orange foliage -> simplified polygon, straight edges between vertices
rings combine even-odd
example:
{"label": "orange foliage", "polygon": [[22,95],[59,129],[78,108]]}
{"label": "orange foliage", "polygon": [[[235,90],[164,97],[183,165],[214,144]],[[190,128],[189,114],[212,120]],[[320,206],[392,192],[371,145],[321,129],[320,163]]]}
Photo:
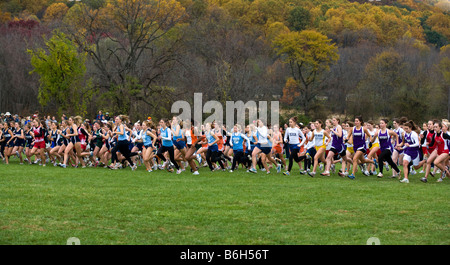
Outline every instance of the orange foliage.
{"label": "orange foliage", "polygon": [[290,105],[294,102],[294,99],[300,96],[300,90],[298,82],[293,79],[294,78],[289,78],[286,82],[286,83],[283,89],[283,95],[280,100],[282,103]]}

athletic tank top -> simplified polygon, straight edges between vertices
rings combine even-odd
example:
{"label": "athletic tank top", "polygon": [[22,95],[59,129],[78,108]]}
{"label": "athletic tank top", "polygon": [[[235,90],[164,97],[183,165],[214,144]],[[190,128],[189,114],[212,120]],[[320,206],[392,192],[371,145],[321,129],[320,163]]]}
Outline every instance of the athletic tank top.
{"label": "athletic tank top", "polygon": [[[415,159],[419,153],[420,146],[415,146],[417,147],[407,147],[404,149],[404,153],[408,155],[413,159]],[[404,141],[410,145],[412,145],[416,144],[416,143],[413,136],[418,134],[413,131],[409,134],[405,132],[405,134]],[[418,137],[417,138],[418,140]]]}
{"label": "athletic tank top", "polygon": [[33,140],[33,138],[31,134],[31,130],[27,132],[25,132],[25,139],[28,144],[32,144],[31,143]]}
{"label": "athletic tank top", "polygon": [[241,134],[242,133],[233,133],[231,137],[231,140],[233,144],[233,150],[238,151],[242,150],[243,152],[243,145],[244,139]]}
{"label": "athletic tank top", "polygon": [[[368,131],[370,136],[373,137],[375,135],[376,131],[376,129],[375,129],[371,131],[369,129]],[[379,141],[378,137],[376,138],[375,139],[373,143],[374,144],[379,143]]]}
{"label": "athletic tank top", "polygon": [[174,137],[172,137],[175,142],[177,139],[183,138],[183,131],[180,127],[178,134],[179,135],[175,135],[175,131],[177,130],[172,130],[174,131],[173,136]]}
{"label": "athletic tank top", "polygon": [[51,140],[53,145],[55,146],[57,142],[58,134],[57,136],[57,131],[51,131]]}
{"label": "athletic tank top", "polygon": [[436,134],[435,139],[435,145],[438,151],[438,154],[447,153],[449,153],[449,151],[446,139],[443,138],[443,132],[441,131],[440,133]]}
{"label": "athletic tank top", "polygon": [[9,141],[12,136],[9,131],[9,129],[3,129],[3,135],[5,138],[5,142]]}
{"label": "athletic tank top", "polygon": [[222,133],[220,131],[216,131],[218,132],[215,132],[215,134],[219,139],[218,143],[217,141],[218,149],[219,151],[223,151],[224,149],[224,141]]}
{"label": "athletic tank top", "polygon": [[362,126],[359,130],[354,127],[353,128],[353,134],[352,132],[354,150],[356,151],[362,147],[366,146],[365,145],[365,134]]}
{"label": "athletic tank top", "polygon": [[[125,131],[124,133],[123,131],[123,134],[119,134],[118,137],[118,141],[127,141],[128,139],[128,137]],[[121,126],[120,126],[117,127],[117,132],[122,132],[120,129]],[[122,124],[122,126],[123,128],[124,126]],[[124,128],[122,129],[125,130]]]}
{"label": "athletic tank top", "polygon": [[[217,141],[216,140],[211,132],[207,132],[206,135],[206,136],[208,143],[209,144],[213,143],[215,141]],[[214,145],[208,146],[209,149],[213,151],[217,151],[218,150],[218,146],[216,142]]]}
{"label": "athletic tank top", "polygon": [[343,149],[344,148],[343,139],[343,130],[340,138],[337,134],[337,128],[333,128],[331,131],[332,137],[332,144],[331,146],[338,151]]}
{"label": "athletic tank top", "polygon": [[[169,134],[170,128],[166,127],[166,129],[160,128],[160,132],[161,136],[165,138],[169,137],[170,133]],[[173,146],[173,144],[172,140],[162,139],[162,146],[169,147]]]}
{"label": "athletic tank top", "polygon": [[190,131],[188,132],[190,132],[191,144],[195,143],[198,139],[198,138],[195,134],[194,127],[192,127]]}
{"label": "athletic tank top", "polygon": [[433,136],[434,135],[435,135],[434,131],[432,132],[431,133],[428,129],[427,131],[426,138],[427,147],[430,152],[431,153],[436,147],[436,141],[433,146],[429,146],[431,143]]}
{"label": "athletic tank top", "polygon": [[382,130],[379,131],[378,138],[380,146],[380,150],[383,151],[387,149],[388,149],[392,152],[393,151],[392,149],[391,138],[389,134],[387,128],[383,134]]}
{"label": "athletic tank top", "polygon": [[316,130],[314,130],[314,145],[317,147],[322,146],[326,143],[325,142],[324,130],[323,129],[319,132]]}
{"label": "athletic tank top", "polygon": [[143,134],[143,142],[144,146],[148,146],[147,147],[152,145],[152,140],[151,136],[146,133],[150,131],[148,128]]}
{"label": "athletic tank top", "polygon": [[37,127],[39,128],[35,128],[34,127],[33,132],[35,136],[35,143],[44,142],[44,136],[45,138],[43,131],[41,127]]}
{"label": "athletic tank top", "polygon": [[86,131],[80,127],[78,129],[78,136],[81,143],[81,144],[85,145],[86,144],[87,136]]}
{"label": "athletic tank top", "polygon": [[[400,128],[394,129],[395,130],[393,131],[397,133],[399,139],[398,140],[398,141],[400,145],[403,141],[403,137],[402,135],[404,131],[403,129],[399,127]],[[396,146],[396,142],[395,144],[394,148]]]}

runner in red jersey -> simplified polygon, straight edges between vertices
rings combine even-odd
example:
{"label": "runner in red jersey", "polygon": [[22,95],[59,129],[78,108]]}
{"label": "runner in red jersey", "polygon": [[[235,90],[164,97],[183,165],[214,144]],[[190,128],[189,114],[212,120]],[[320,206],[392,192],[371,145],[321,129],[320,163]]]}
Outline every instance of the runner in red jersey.
{"label": "runner in red jersey", "polygon": [[46,166],[45,149],[45,142],[44,137],[45,137],[43,128],[42,127],[42,123],[38,119],[34,119],[33,121],[33,125],[32,134],[34,138],[34,145],[31,151],[31,156],[35,155],[36,152],[38,152],[43,166]]}
{"label": "runner in red jersey", "polygon": [[434,129],[435,135],[434,133],[432,140],[431,138],[430,146],[435,146],[434,150],[427,161],[427,168],[425,173],[425,177],[420,180],[423,182],[427,182],[428,175],[430,174],[431,168],[431,163],[433,163],[441,170],[442,174],[441,178],[446,174],[450,174],[444,163],[448,159],[449,155],[449,149],[446,142],[447,139],[450,139],[450,135],[442,133],[442,122],[438,121],[434,123]]}

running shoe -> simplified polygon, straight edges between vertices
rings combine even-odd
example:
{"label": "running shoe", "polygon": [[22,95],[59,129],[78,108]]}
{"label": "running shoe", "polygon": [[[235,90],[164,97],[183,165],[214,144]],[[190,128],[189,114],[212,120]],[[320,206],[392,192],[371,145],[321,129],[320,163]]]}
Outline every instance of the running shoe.
{"label": "running shoe", "polygon": [[248,170],[248,172],[253,173],[257,173],[257,170],[253,168],[252,168]]}
{"label": "running shoe", "polygon": [[400,180],[401,183],[409,183],[409,180],[406,178],[402,178],[404,179]]}
{"label": "running shoe", "polygon": [[308,172],[308,174],[310,177],[314,177],[316,173],[317,172]]}

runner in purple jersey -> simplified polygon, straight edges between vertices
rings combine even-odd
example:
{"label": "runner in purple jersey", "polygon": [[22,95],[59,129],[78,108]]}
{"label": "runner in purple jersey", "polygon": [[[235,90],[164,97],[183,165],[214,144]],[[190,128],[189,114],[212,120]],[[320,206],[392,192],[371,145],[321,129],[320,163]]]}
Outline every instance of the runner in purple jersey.
{"label": "runner in purple jersey", "polygon": [[405,183],[409,183],[408,174],[409,176],[409,167],[411,166],[415,169],[419,169],[425,161],[420,161],[419,150],[421,148],[420,143],[419,137],[417,132],[417,128],[413,121],[409,121],[404,124],[404,141],[396,147],[397,149],[401,148],[404,152],[403,163],[403,168],[404,178],[399,182]]}
{"label": "runner in purple jersey", "polygon": [[349,137],[352,137],[353,141],[353,148],[355,153],[353,159],[353,163],[352,174],[347,177],[354,180],[357,167],[359,161],[361,164],[368,163],[376,163],[372,160],[367,159],[363,156],[366,152],[365,139],[366,135],[370,137],[368,130],[363,128],[364,122],[361,116],[355,117],[355,125],[349,133]]}
{"label": "runner in purple jersey", "polygon": [[385,161],[390,165],[393,170],[394,168],[393,178],[399,175],[400,171],[395,163],[393,162],[392,157],[393,148],[391,139],[393,139],[396,144],[398,140],[398,135],[394,131],[387,129],[388,119],[381,119],[379,124],[380,128],[377,131],[373,137],[371,137],[371,142],[373,142],[377,136],[378,137],[380,146],[381,153],[379,157],[379,167],[380,171],[377,177],[382,178],[383,176],[383,165]]}
{"label": "runner in purple jersey", "polygon": [[[321,175],[325,176],[329,176],[333,157],[338,154],[339,154],[342,159],[342,168],[345,169],[346,167],[347,158],[346,153],[346,146],[344,145],[343,134],[343,130],[340,124],[340,119],[338,118],[333,118],[332,121],[333,127],[331,131],[332,140],[331,149],[330,149],[326,158],[326,163],[325,170]],[[351,161],[348,162],[351,163]]]}

